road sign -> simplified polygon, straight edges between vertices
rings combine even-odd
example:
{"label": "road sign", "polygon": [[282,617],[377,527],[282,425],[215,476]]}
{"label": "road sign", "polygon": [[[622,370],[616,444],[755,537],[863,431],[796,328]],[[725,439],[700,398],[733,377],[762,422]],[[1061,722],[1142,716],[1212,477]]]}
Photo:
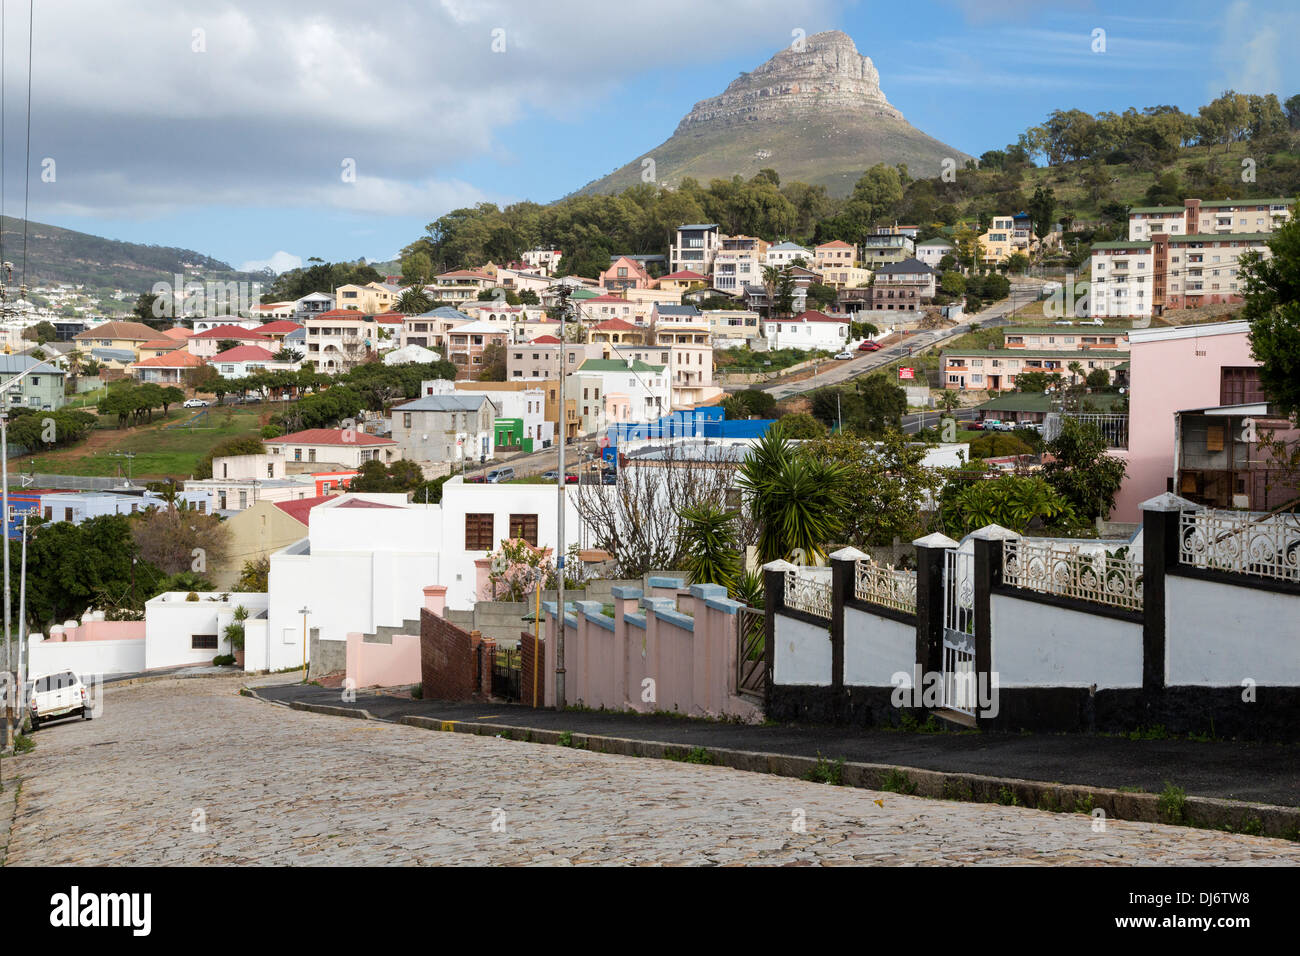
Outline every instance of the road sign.
{"label": "road sign", "polygon": [[900,379],[914,379],[914,368],[910,367],[899,367],[898,371]]}

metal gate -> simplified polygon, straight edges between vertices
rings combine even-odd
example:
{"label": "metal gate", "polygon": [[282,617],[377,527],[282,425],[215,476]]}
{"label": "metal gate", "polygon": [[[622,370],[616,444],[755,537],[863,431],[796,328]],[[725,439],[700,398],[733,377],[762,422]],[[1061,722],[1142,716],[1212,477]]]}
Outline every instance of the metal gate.
{"label": "metal gate", "polygon": [[519,701],[521,696],[522,660],[519,648],[499,648],[495,650],[491,674],[491,696],[509,701]]}
{"label": "metal gate", "polygon": [[951,550],[946,553],[944,581],[944,622],[942,656],[941,706],[972,717],[976,715],[977,699],[977,678],[975,661],[974,570],[973,553]]}
{"label": "metal gate", "polygon": [[764,696],[766,675],[765,648],[765,614],[763,609],[739,608],[735,616],[736,626],[736,661],[735,690],[738,695],[760,698]]}

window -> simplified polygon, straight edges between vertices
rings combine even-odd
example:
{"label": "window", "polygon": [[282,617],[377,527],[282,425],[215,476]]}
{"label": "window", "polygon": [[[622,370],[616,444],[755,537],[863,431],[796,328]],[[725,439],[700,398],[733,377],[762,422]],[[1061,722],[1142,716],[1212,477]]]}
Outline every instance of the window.
{"label": "window", "polygon": [[191,636],[191,649],[215,650],[218,649],[218,636],[215,634],[195,634]]}
{"label": "window", "polygon": [[538,535],[538,516],[534,514],[511,514],[509,519],[510,537],[514,539],[521,538],[533,547],[537,547]]}
{"label": "window", "polygon": [[1221,369],[1220,405],[1248,404],[1266,402],[1267,398],[1260,383],[1259,367],[1225,367]]}
{"label": "window", "polygon": [[412,413],[403,413],[403,427],[408,428],[408,429],[412,427]]}
{"label": "window", "polygon": [[493,529],[494,515],[490,513],[481,514],[466,514],[465,523],[465,551],[491,551],[493,547]]}

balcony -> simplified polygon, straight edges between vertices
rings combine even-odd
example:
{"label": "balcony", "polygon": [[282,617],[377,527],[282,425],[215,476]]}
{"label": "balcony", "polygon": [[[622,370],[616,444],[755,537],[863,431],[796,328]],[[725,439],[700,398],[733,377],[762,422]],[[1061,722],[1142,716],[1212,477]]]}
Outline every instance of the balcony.
{"label": "balcony", "polygon": [[[1082,423],[1094,425],[1101,433],[1108,448],[1123,450],[1128,449],[1129,429],[1129,419],[1127,414],[1104,414],[1067,412],[1062,414],[1061,418],[1068,418]],[[1047,440],[1051,440],[1056,435],[1046,436]]]}

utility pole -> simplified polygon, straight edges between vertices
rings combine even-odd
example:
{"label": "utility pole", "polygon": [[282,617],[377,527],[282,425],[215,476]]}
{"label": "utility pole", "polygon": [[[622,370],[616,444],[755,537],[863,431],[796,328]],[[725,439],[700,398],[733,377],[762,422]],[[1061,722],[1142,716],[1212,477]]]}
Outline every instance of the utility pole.
{"label": "utility pole", "polygon": [[[3,512],[3,564],[4,592],[3,601],[5,656],[5,672],[12,688],[15,670],[11,665],[10,630],[10,610],[11,606],[10,583],[9,512],[9,493],[7,459],[7,427],[9,419],[7,408],[8,399],[5,391],[5,408],[0,411],[0,508]],[[23,689],[14,687],[14,697],[7,697],[5,704],[6,719],[4,745],[8,745],[14,738],[13,729],[14,712],[12,702]]]}
{"label": "utility pole", "polygon": [[567,347],[565,332],[570,297],[572,290],[568,285],[560,284],[557,293],[560,326],[559,371],[558,399],[560,426],[560,437],[558,457],[557,508],[557,609],[555,659],[555,706],[558,711],[566,708],[564,651],[566,614],[565,605],[565,519],[566,487],[565,456],[567,437],[567,412],[565,396],[566,353]]}
{"label": "utility pole", "polygon": [[[20,568],[20,588],[18,618],[18,640],[16,673],[17,677],[15,685],[17,689],[17,725],[21,730],[23,719],[23,713],[26,696],[24,689],[25,676],[24,669],[24,647],[27,635],[25,616],[25,603],[28,535],[27,528],[29,513],[24,511],[22,533],[22,552]],[[7,551],[7,539],[5,543]]]}

